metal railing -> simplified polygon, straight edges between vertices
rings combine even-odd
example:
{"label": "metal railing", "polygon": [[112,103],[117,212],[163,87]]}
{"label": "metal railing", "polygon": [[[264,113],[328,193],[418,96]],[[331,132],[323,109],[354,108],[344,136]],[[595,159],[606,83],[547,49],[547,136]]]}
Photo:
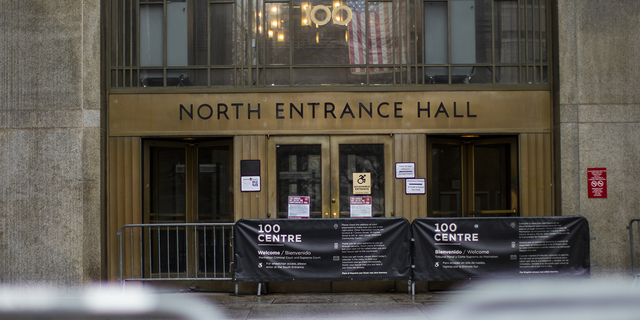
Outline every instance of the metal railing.
{"label": "metal railing", "polygon": [[128,281],[173,281],[180,280],[184,281],[205,280],[233,280],[233,229],[234,223],[158,223],[156,224],[132,224],[124,225],[117,234],[119,238],[119,280],[123,286]]}
{"label": "metal railing", "polygon": [[630,243],[631,257],[632,271],[632,275],[634,278],[633,285],[635,286],[637,280],[640,275],[636,271],[635,252],[634,243],[633,224],[636,223],[638,229],[638,233],[640,236],[640,219],[632,219],[629,224],[627,228],[629,231]]}

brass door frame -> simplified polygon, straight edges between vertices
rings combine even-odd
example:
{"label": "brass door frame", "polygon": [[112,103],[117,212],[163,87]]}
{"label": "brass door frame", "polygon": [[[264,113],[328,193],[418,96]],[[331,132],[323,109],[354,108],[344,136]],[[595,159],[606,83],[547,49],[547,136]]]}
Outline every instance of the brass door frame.
{"label": "brass door frame", "polygon": [[[517,137],[481,138],[439,138],[427,137],[428,175],[428,192],[427,209],[430,216],[434,214],[433,205],[433,195],[431,191],[433,188],[433,157],[432,153],[434,144],[442,144],[460,147],[461,163],[461,212],[462,217],[472,216],[493,215],[518,214],[519,185],[518,178],[518,150]],[[510,148],[509,152],[510,162],[508,169],[510,173],[510,201],[511,207],[507,210],[487,210],[475,211],[475,175],[474,177],[475,167],[474,158],[475,146],[487,145],[491,144],[509,144]]]}
{"label": "brass door frame", "polygon": [[393,138],[388,135],[361,135],[339,136],[320,135],[316,136],[270,136],[267,143],[268,175],[268,217],[277,219],[277,191],[276,148],[279,145],[321,145],[322,213],[323,218],[339,218],[340,199],[339,194],[340,188],[339,181],[339,144],[380,144],[384,145],[385,179],[384,191],[385,197],[385,216],[390,216],[393,211],[394,180],[393,171]]}
{"label": "brass door frame", "polygon": [[[233,155],[232,140],[206,141],[177,141],[147,140],[143,142],[143,223],[147,224],[152,223],[150,219],[151,212],[151,147],[158,147],[182,148],[185,153],[185,215],[183,221],[156,221],[160,223],[164,222],[179,223],[206,222],[198,220],[198,180],[197,178],[199,165],[198,162],[198,152],[200,148],[223,146],[228,146],[230,167],[229,181],[231,188],[233,185]],[[185,249],[189,252],[195,252],[195,235],[192,228],[185,228],[186,236]],[[193,275],[199,272],[197,267],[198,261],[191,261],[187,263],[187,275]],[[230,202],[230,211],[231,221],[233,220],[233,195],[231,195]],[[145,254],[145,264],[149,265],[152,263]],[[221,220],[215,222],[230,222],[229,220]],[[198,259],[198,257],[193,257],[193,259]],[[182,274],[180,276],[184,277],[186,275]]]}
{"label": "brass door frame", "polygon": [[331,136],[331,159],[332,163],[331,178],[331,218],[338,218],[340,215],[340,202],[339,155],[339,146],[342,144],[382,144],[384,147],[384,175],[385,180],[384,191],[385,198],[384,211],[384,216],[387,217],[391,215],[394,205],[394,173],[393,140],[390,135],[351,135],[347,136]]}
{"label": "brass door frame", "polygon": [[[189,145],[185,142],[148,140],[143,142],[143,219],[143,223],[151,223],[150,217],[151,213],[151,174],[150,170],[151,166],[151,147],[160,147],[183,148],[185,153],[185,186],[187,187],[185,193],[185,214],[184,221],[180,221],[187,223],[192,222],[188,213],[192,211],[192,207],[193,189],[188,187],[189,185],[193,186],[192,176],[187,170],[192,166],[191,162],[194,161],[188,149]],[[165,221],[168,222],[176,222],[174,221]]]}
{"label": "brass door frame", "polygon": [[[187,223],[198,222],[211,222],[198,220],[197,215],[198,210],[197,195],[198,186],[197,183],[198,152],[199,148],[208,147],[227,146],[229,149],[229,163],[233,167],[233,152],[231,140],[210,141],[199,142],[201,141],[187,141],[183,142],[155,140],[148,140],[143,142],[144,148],[143,159],[143,180],[144,190],[143,194],[144,202],[144,214],[143,219],[144,223],[150,223],[151,194],[150,185],[150,149],[153,147],[163,147],[184,148],[185,152],[185,184],[186,188],[185,197],[186,197],[185,218],[183,222]],[[230,211],[232,216],[230,220],[233,220],[233,201],[229,201],[231,206]],[[230,186],[233,186],[233,175],[230,173]],[[229,220],[215,222],[230,222]]]}
{"label": "brass door frame", "polygon": [[234,222],[234,198],[233,194],[229,195],[229,210],[230,218],[221,220],[198,220],[198,214],[199,210],[198,205],[198,181],[197,176],[199,171],[194,169],[199,166],[198,160],[199,158],[199,152],[200,148],[215,147],[220,147],[224,146],[228,147],[229,159],[228,158],[229,168],[229,185],[232,191],[234,186],[233,165],[233,140],[220,140],[216,141],[212,141],[194,142],[190,143],[190,147],[195,149],[193,153],[193,167],[192,186],[193,194],[192,199],[193,205],[192,203],[191,222]]}
{"label": "brass door frame", "polygon": [[321,187],[322,209],[323,217],[328,217],[330,209],[330,204],[328,200],[330,196],[330,163],[329,159],[330,153],[330,136],[317,136],[270,136],[267,143],[267,161],[268,211],[268,217],[277,218],[278,214],[277,173],[277,168],[276,149],[278,145],[320,145],[321,149]]}
{"label": "brass door frame", "polygon": [[468,185],[470,195],[475,195],[475,180],[474,174],[475,168],[474,158],[475,152],[475,146],[498,144],[510,144],[509,153],[510,162],[509,165],[510,179],[509,184],[511,204],[510,209],[504,210],[487,210],[475,211],[475,196],[468,197],[468,212],[470,215],[479,216],[490,214],[496,215],[509,214],[518,214],[518,156],[517,137],[506,137],[504,138],[499,138],[474,140],[469,143],[470,147],[469,149],[467,162],[473,170],[469,170],[469,187]]}
{"label": "brass door frame", "polygon": [[460,207],[462,216],[465,216],[467,205],[467,199],[468,185],[466,158],[467,160],[466,152],[466,148],[463,147],[464,141],[460,139],[434,138],[427,137],[427,158],[428,162],[427,171],[428,172],[427,177],[427,204],[428,216],[434,215],[433,204],[433,197],[432,190],[434,190],[433,181],[434,174],[433,173],[433,144],[441,144],[453,146],[457,146],[460,148],[461,164],[460,170],[461,174],[461,200]]}

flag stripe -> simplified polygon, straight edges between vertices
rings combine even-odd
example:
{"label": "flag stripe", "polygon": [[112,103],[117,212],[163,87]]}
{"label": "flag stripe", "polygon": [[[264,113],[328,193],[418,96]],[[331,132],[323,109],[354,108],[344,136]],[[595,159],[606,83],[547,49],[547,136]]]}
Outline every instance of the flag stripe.
{"label": "flag stripe", "polygon": [[[389,2],[380,3],[372,2],[367,6],[365,0],[355,0],[348,3],[353,13],[351,22],[349,25],[349,51],[351,64],[366,64],[367,62],[371,65],[390,64],[394,64],[394,48],[390,47],[397,41],[393,41],[394,30],[391,17],[393,4]],[[374,73],[385,72],[391,72],[393,68],[372,66],[369,71]],[[351,68],[352,73],[361,74],[366,72],[366,68],[356,67]],[[368,9],[370,24],[367,26],[366,15]],[[398,51],[405,52],[404,43],[402,43],[402,48]],[[368,62],[366,54],[368,46]],[[405,61],[404,56],[399,60]],[[368,27],[368,40],[367,37],[367,29]]]}

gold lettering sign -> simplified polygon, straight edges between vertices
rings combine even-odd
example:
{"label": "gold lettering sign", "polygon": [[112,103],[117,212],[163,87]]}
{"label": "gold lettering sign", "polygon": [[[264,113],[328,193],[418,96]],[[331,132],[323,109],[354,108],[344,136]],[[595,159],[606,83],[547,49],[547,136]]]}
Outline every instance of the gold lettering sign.
{"label": "gold lettering sign", "polygon": [[227,94],[113,94],[108,97],[109,136],[141,136],[266,134],[286,134],[413,133],[417,132],[432,133],[537,132],[550,132],[551,120],[550,93],[545,91],[485,91],[481,92],[327,92],[305,93],[249,93]]}
{"label": "gold lettering sign", "polygon": [[[331,20],[332,14],[328,7],[323,5],[318,5],[312,8],[310,14],[311,21],[312,21],[318,25],[324,25],[328,23]],[[319,10],[325,12],[325,18],[322,20],[318,20],[316,15]]]}
{"label": "gold lettering sign", "polygon": [[[303,3],[301,6],[301,21],[303,26],[307,26],[310,25],[309,20],[319,26],[326,25],[329,21],[333,21],[333,23],[338,25],[347,26],[352,19],[353,15],[352,9],[346,5],[342,5],[338,2],[334,3],[333,11],[330,7],[323,5],[316,5],[314,6],[309,3]],[[318,12],[324,12],[324,18],[320,19],[318,17]],[[342,11],[344,14],[340,15]]]}
{"label": "gold lettering sign", "polygon": [[[332,14],[333,20],[335,24],[346,26],[352,19],[352,11],[348,6],[342,5],[335,7]],[[340,18],[339,12],[344,10],[347,15],[342,21]]]}

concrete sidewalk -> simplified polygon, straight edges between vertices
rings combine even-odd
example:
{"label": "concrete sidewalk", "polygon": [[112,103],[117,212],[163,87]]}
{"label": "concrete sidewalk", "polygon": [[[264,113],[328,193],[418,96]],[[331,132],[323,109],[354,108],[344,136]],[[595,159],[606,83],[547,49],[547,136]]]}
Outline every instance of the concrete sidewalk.
{"label": "concrete sidewalk", "polygon": [[303,294],[269,294],[260,296],[252,295],[237,296],[227,293],[183,293],[209,302],[229,319],[371,319],[429,319],[429,315],[438,307],[444,304],[458,294],[448,293],[425,293],[417,294],[413,297],[405,293],[325,293]]}

